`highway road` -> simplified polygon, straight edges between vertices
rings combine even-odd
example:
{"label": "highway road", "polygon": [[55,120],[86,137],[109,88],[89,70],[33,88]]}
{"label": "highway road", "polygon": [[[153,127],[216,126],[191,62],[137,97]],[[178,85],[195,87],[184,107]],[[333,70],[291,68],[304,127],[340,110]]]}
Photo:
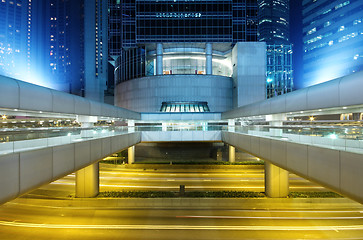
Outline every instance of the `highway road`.
{"label": "highway road", "polygon": [[[255,191],[264,192],[264,171],[263,166],[256,166],[252,168],[236,169],[184,169],[180,168],[164,169],[129,169],[122,167],[115,167],[109,164],[101,164],[100,173],[100,191],[120,191],[124,190],[131,191],[144,191],[148,190],[157,191],[178,191],[180,185],[185,185],[186,191],[219,191],[223,190],[240,191]],[[32,196],[48,194],[55,196],[63,196],[74,195],[75,183],[75,174],[71,174],[63,178],[50,184],[46,185],[31,193]],[[329,190],[302,178],[294,174],[290,174],[290,191],[329,191]]]}
{"label": "highway road", "polygon": [[[223,239],[363,239],[363,205],[344,199],[280,199],[263,199],[263,204],[256,199],[249,199],[249,203],[237,199],[238,203],[234,205],[224,204],[223,199],[210,199],[216,205],[210,206],[199,204],[188,206],[175,205],[170,206],[147,204],[140,207],[116,204],[114,200],[94,199],[87,200],[66,197],[74,193],[74,173],[62,179],[42,187],[23,197],[0,206],[0,240],[35,239],[39,240],[82,239],[92,240],[125,239],[131,240],[150,239],[166,240],[179,239],[207,240]],[[100,177],[101,191],[126,189],[131,190],[177,190],[180,184],[185,184],[187,189],[198,190],[254,190],[263,191],[263,168],[231,170],[219,169],[194,169],[190,170],[176,169],[137,169],[115,168],[110,165],[102,165]],[[327,190],[291,174],[290,180],[293,191],[302,190]],[[135,201],[133,198],[125,201]],[[185,201],[195,201],[191,200],[181,199]]]}
{"label": "highway road", "polygon": [[180,239],[207,240],[222,239],[363,239],[363,207],[359,204],[351,203],[347,204],[333,203],[319,209],[314,208],[314,203],[298,202],[294,204],[287,204],[283,210],[272,203],[266,204],[266,208],[255,209],[238,206],[234,209],[213,208],[209,209],[156,208],[152,207],[144,208],[123,208],[107,205],[100,207],[73,207],[71,202],[69,207],[58,207],[50,205],[38,205],[29,201],[19,201],[15,200],[0,207],[0,239],[4,240],[11,239],[45,239],[49,240],[72,239],[104,240],[109,239],[128,239],[132,240],[147,239],[156,239],[161,240]]}

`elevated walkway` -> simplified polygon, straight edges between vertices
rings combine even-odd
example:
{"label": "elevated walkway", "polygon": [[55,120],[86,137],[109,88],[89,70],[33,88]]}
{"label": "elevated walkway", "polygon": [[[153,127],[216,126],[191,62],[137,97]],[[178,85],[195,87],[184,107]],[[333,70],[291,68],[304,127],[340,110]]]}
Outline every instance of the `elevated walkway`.
{"label": "elevated walkway", "polygon": [[[192,114],[142,114],[96,102],[11,79],[0,77],[0,111],[14,115],[27,114],[42,116],[66,116],[83,121],[85,126],[95,119],[123,120],[129,124],[129,130],[116,135],[101,135],[97,138],[84,140],[82,136],[78,136],[81,141],[75,141],[78,137],[61,136],[57,138],[37,139],[0,144],[0,151],[10,151],[0,157],[0,203],[6,202],[39,186],[57,179],[69,173],[82,169],[115,152],[129,147],[129,156],[133,156],[133,146],[140,142],[201,141],[222,141],[230,145],[230,151],[233,152],[235,147],[242,149],[272,164],[320,184],[357,201],[363,204],[363,192],[360,188],[363,184],[362,139],[361,127],[356,127],[359,131],[358,138],[350,138],[349,134],[336,134],[338,129],[331,128],[331,136],[328,134],[296,133],[292,127],[290,133],[283,123],[289,116],[333,114],[363,113],[363,96],[360,91],[363,87],[363,72],[264,101],[241,107],[221,114],[213,113],[208,115]],[[191,123],[196,122],[228,121],[228,126],[211,127],[204,125],[198,129],[180,127],[169,129],[164,123],[171,124],[175,121]],[[255,129],[240,130],[235,126],[235,122],[246,122],[263,118],[270,128],[266,131]],[[159,126],[157,131],[135,127],[135,120],[148,124],[158,122]]]}
{"label": "elevated walkway", "polygon": [[0,156],[0,204],[15,198],[36,188],[47,183],[49,183],[95,163],[107,156],[113,153],[118,152],[139,143],[141,139],[141,135],[138,131],[133,133],[126,133],[119,135],[100,138],[55,146],[51,146],[29,151],[21,151]]}
{"label": "elevated walkway", "polygon": [[257,136],[235,132],[223,132],[222,133],[222,141],[236,147],[273,164],[312,181],[316,182],[341,194],[349,197],[363,204],[363,192],[360,190],[363,183],[363,175],[360,169],[363,169],[362,154],[333,149],[301,143],[297,143],[265,136]]}

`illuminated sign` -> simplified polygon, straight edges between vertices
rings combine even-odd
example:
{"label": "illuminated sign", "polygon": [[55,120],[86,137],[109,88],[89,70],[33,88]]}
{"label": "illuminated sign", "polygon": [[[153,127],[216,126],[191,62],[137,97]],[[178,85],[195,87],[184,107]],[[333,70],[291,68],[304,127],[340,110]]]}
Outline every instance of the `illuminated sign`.
{"label": "illuminated sign", "polygon": [[156,17],[159,18],[199,18],[203,15],[200,13],[182,13],[170,12],[164,13],[165,12],[161,13],[156,13]]}

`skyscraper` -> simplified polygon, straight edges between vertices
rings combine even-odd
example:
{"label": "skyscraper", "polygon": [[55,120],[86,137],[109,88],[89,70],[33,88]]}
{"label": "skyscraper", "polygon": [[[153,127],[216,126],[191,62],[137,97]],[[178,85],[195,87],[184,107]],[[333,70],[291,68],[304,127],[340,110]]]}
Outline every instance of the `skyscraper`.
{"label": "skyscraper", "polygon": [[108,5],[107,1],[97,0],[83,0],[84,12],[84,18],[82,22],[83,28],[82,36],[84,37],[83,42],[83,54],[82,59],[84,59],[84,96],[94,100],[104,102],[104,92],[107,88],[108,68],[108,25]]}
{"label": "skyscraper", "polygon": [[5,0],[0,2],[0,74],[17,78],[21,78],[28,74],[30,67],[30,54],[29,50],[30,46],[31,24],[32,19],[31,10],[31,5],[28,6],[27,1],[17,0]]}
{"label": "skyscraper", "polygon": [[363,70],[363,7],[363,2],[358,0],[321,0],[317,1],[303,0],[303,30],[304,52],[303,59],[304,71],[303,75],[305,87],[330,80]]}
{"label": "skyscraper", "polygon": [[170,0],[166,1],[144,0],[129,1],[123,0],[109,0],[109,40],[110,55],[120,55],[120,50],[133,47],[140,43],[153,42],[228,42],[233,43],[247,41],[257,41],[257,15],[258,7],[255,0],[219,0],[209,1],[205,0],[187,1],[178,1]]}
{"label": "skyscraper", "polygon": [[289,37],[289,0],[258,0],[258,8],[259,6],[258,14],[258,18],[259,22],[258,25],[258,29],[259,41],[265,42],[269,45],[285,45],[290,44]]}
{"label": "skyscraper", "polygon": [[224,111],[239,106],[265,99],[266,59],[266,44],[257,42],[257,2],[252,0],[220,0],[208,1],[204,0],[184,1],[164,0],[166,1],[148,0],[127,1],[123,0],[111,0],[109,4],[110,13],[109,26],[109,50],[112,62],[115,66],[115,101],[116,105],[138,111]]}
{"label": "skyscraper", "polygon": [[18,0],[14,1],[2,0],[0,4],[0,24],[0,74],[12,77],[29,82],[82,96],[103,102],[103,93],[106,88],[107,70],[107,54],[108,50],[107,41],[107,2],[96,0],[89,1],[79,0]]}

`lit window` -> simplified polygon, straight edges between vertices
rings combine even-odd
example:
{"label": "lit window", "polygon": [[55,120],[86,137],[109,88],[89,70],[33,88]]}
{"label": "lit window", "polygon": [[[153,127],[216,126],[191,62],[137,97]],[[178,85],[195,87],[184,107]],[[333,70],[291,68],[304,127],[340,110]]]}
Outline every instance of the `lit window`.
{"label": "lit window", "polygon": [[314,27],[314,28],[308,31],[307,35],[309,35],[315,32],[316,32],[316,27]]}

